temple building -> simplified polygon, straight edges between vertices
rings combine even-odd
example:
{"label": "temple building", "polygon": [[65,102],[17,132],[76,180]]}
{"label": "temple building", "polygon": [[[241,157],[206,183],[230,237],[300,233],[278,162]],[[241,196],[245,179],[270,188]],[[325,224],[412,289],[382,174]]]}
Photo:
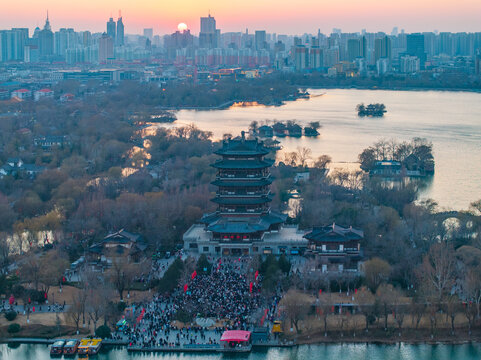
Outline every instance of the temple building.
{"label": "temple building", "polygon": [[315,227],[308,233],[304,237],[309,241],[308,248],[305,253],[306,256],[312,256],[316,257],[320,260],[319,264],[320,268],[323,273],[330,272],[358,272],[360,263],[362,259],[361,242],[364,238],[364,231],[351,227],[343,227],[334,223],[330,225],[321,227]]}
{"label": "temple building", "polygon": [[199,224],[194,224],[184,235],[184,250],[215,255],[222,255],[281,254],[300,254],[307,246],[307,240],[303,238],[304,233],[299,231],[294,227],[287,227],[283,225],[288,216],[271,210],[270,205],[272,198],[270,187],[272,179],[269,169],[275,161],[266,157],[270,151],[257,139],[246,139],[243,131],[242,136],[234,139],[224,140],[221,148],[215,152],[221,159],[211,165],[217,169],[217,175],[212,184],[218,187],[215,197],[211,201],[217,204],[217,208],[215,212],[203,216]]}

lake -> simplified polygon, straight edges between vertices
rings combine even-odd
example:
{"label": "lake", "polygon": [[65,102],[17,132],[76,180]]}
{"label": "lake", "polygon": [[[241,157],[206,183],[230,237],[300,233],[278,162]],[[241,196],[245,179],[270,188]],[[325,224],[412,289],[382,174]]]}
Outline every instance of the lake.
{"label": "lake", "polygon": [[[95,358],[101,360],[141,359],[146,360],[152,359],[179,360],[185,359],[208,360],[226,359],[271,360],[346,360],[386,360],[478,360],[481,356],[481,344],[445,345],[409,345],[405,344],[395,345],[351,344],[330,344],[328,345],[304,345],[292,348],[273,348],[263,351],[255,351],[248,354],[213,354],[173,353],[128,353],[125,348],[118,348],[98,354]],[[5,344],[0,344],[0,360],[43,360],[50,359],[49,348],[45,345],[21,345],[17,348],[10,348]]]}
{"label": "lake", "polygon": [[[437,201],[441,209],[466,210],[471,202],[481,198],[481,94],[468,92],[400,91],[337,89],[310,89],[311,99],[302,99],[277,107],[256,106],[246,107],[234,107],[224,110],[201,111],[189,110],[178,111],[176,125],[195,123],[200,129],[212,131],[215,138],[220,139],[226,132],[236,136],[243,130],[247,130],[250,123],[255,120],[262,124],[267,120],[272,124],[274,119],[280,121],[295,120],[303,127],[312,121],[318,121],[322,124],[321,135],[317,138],[279,138],[284,151],[295,151],[298,146],[311,148],[313,159],[324,153],[331,156],[334,163],[332,167],[351,167],[362,150],[381,138],[403,141],[418,137],[424,137],[433,142],[436,172],[428,187],[421,194],[421,198],[431,198]],[[388,111],[383,118],[359,118],[355,110],[357,103],[384,103]]]}

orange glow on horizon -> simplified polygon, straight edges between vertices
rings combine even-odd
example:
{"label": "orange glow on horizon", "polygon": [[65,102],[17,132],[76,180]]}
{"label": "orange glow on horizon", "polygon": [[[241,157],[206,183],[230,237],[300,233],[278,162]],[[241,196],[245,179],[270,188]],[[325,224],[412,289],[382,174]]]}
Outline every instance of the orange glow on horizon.
{"label": "orange glow on horizon", "polygon": [[336,26],[346,32],[356,32],[365,29],[372,32],[381,31],[390,32],[394,25],[409,32],[438,30],[443,31],[481,31],[478,18],[481,11],[481,2],[477,0],[459,0],[455,2],[447,0],[407,0],[401,1],[387,0],[340,0],[336,2],[329,0],[301,0],[295,1],[273,0],[245,0],[241,2],[230,0],[181,0],[174,2],[161,2],[157,0],[113,0],[70,2],[63,0],[24,0],[20,8],[16,2],[5,2],[0,13],[0,29],[15,27],[30,27],[43,26],[48,8],[50,16],[50,21],[54,30],[64,27],[73,27],[76,31],[89,30],[96,32],[105,31],[105,23],[111,15],[116,21],[119,9],[122,12],[126,33],[141,33],[143,28],[154,28],[155,35],[175,32],[179,23],[189,24],[189,28],[194,34],[199,32],[199,16],[207,16],[209,10],[216,19],[218,27],[224,32],[262,29],[272,32],[288,34],[316,33],[318,29],[327,34]]}

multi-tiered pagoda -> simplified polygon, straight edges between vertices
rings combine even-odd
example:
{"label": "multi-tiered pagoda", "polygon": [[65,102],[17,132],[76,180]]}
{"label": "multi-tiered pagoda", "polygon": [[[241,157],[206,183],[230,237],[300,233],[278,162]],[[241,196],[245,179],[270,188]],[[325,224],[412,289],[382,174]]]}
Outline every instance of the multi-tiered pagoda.
{"label": "multi-tiered pagoda", "polygon": [[275,161],[266,158],[270,151],[257,139],[246,139],[243,132],[241,137],[224,141],[221,148],[214,153],[223,157],[212,165],[217,169],[216,179],[211,183],[218,187],[216,194],[212,201],[218,205],[215,213],[207,214],[201,219],[202,227],[194,225],[184,234],[185,250],[195,250],[201,253],[207,253],[223,255],[237,255],[258,253],[275,252],[265,241],[269,234],[279,234],[282,225],[288,216],[270,210],[270,204],[272,198],[270,187],[272,180],[269,169]]}

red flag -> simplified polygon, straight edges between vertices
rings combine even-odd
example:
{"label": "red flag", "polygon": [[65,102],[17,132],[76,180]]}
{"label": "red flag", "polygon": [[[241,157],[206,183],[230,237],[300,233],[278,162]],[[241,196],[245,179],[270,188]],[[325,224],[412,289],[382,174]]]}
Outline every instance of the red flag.
{"label": "red flag", "polygon": [[35,307],[34,305],[32,309],[33,311],[34,313],[35,311]]}
{"label": "red flag", "polygon": [[186,283],[183,288],[184,292],[185,294],[188,288],[188,286]]}
{"label": "red flag", "polygon": [[250,282],[249,289],[250,293],[252,293],[253,288],[253,284],[254,283]]}
{"label": "red flag", "polygon": [[13,305],[13,304],[15,301],[15,297],[12,295],[14,294],[12,294],[9,299],[9,304],[12,305]]}
{"label": "red flag", "polygon": [[255,273],[255,279],[256,281],[259,275],[259,271],[257,270]]}
{"label": "red flag", "polygon": [[47,296],[47,292],[44,293],[44,298],[47,299],[48,295]]}
{"label": "red flag", "polygon": [[356,295],[358,291],[358,290],[356,287],[355,292]]}
{"label": "red flag", "polygon": [[197,273],[195,269],[191,276],[192,281],[197,275]]}
{"label": "red flag", "polygon": [[331,308],[331,312],[334,313],[335,309],[335,308],[333,305]]}
{"label": "red flag", "polygon": [[322,289],[319,290],[319,295],[323,294],[322,293]]}

